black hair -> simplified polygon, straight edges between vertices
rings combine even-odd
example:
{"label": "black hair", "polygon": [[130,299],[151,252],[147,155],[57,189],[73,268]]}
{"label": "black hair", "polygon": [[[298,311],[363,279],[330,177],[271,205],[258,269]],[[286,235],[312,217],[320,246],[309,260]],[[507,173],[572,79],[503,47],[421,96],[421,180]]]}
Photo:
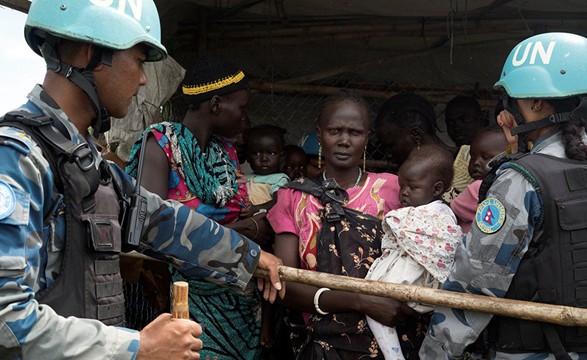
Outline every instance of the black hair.
{"label": "black hair", "polygon": [[355,92],[344,89],[326,98],[321,105],[319,111],[317,121],[319,125],[325,110],[330,104],[342,102],[347,101],[355,103],[361,105],[365,108],[368,118],[368,122],[370,122],[370,107],[368,103],[362,96]]}
{"label": "black hair", "polygon": [[507,146],[508,146],[508,142],[502,128],[496,125],[488,125],[488,126],[481,128],[477,133],[472,140],[472,142],[478,137],[482,134],[487,133],[497,134],[501,134],[503,139],[504,151]]}
{"label": "black hair", "polygon": [[[572,119],[576,121],[562,123],[560,126],[565,147],[565,153],[569,159],[578,160],[582,161],[587,160],[587,146],[582,139],[583,129],[587,120],[585,117],[585,109],[582,112],[578,111],[574,114],[575,117],[580,116],[580,119]],[[569,112],[574,110],[581,104],[582,98],[577,96],[573,97],[560,99],[544,99],[554,108],[556,113]]]}
{"label": "black hair", "polygon": [[435,176],[437,181],[442,181],[444,185],[443,193],[451,187],[454,175],[453,162],[454,160],[452,154],[447,150],[437,145],[429,144],[431,145],[423,145],[418,148],[413,149],[406,160],[402,165],[403,166],[409,165],[410,162],[426,164],[430,174]]}
{"label": "black hair", "polygon": [[286,132],[286,130],[280,127],[268,124],[264,124],[252,127],[248,133],[245,145],[247,150],[252,139],[260,137],[267,136],[274,137],[278,142],[279,147],[283,149],[285,141],[284,140],[284,135]]}
{"label": "black hair", "polygon": [[447,103],[445,109],[445,113],[450,109],[453,107],[463,106],[463,105],[471,108],[475,110],[480,116],[481,112],[481,107],[479,103],[474,97],[462,95],[457,95]]}
{"label": "black hair", "polygon": [[297,153],[304,156],[308,156],[307,155],[304,150],[300,146],[292,144],[289,144],[282,147],[286,157],[288,154],[292,154]]}
{"label": "black hair", "polygon": [[423,97],[414,93],[406,92],[392,96],[383,103],[379,111],[375,120],[375,125],[378,126],[385,122],[398,125],[403,128],[418,126],[427,134],[433,134],[437,128],[436,123],[436,117],[432,105]]}

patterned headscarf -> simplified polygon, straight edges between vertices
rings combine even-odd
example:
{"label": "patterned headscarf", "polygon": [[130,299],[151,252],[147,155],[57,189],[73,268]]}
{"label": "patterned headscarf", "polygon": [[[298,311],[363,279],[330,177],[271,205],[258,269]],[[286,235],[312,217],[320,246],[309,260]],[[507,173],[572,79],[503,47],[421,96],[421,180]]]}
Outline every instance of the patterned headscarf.
{"label": "patterned headscarf", "polygon": [[185,179],[188,189],[204,203],[222,207],[236,195],[238,186],[235,171],[220,137],[212,136],[206,149],[202,150],[198,144],[197,140],[189,130],[180,123],[163,122],[149,126],[132,147],[126,170],[131,176],[136,177],[142,137],[154,129],[164,134],[170,144],[173,156],[173,162],[181,176]]}

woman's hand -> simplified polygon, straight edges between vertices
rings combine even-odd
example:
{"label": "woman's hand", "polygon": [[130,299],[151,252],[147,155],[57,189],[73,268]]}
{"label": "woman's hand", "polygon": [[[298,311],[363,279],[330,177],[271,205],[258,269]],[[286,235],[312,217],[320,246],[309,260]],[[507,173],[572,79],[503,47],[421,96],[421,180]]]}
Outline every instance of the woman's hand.
{"label": "woman's hand", "polygon": [[240,211],[239,217],[242,219],[244,219],[252,217],[255,213],[254,205],[250,202],[246,202],[242,209]]}
{"label": "woman's hand", "polygon": [[273,244],[274,236],[274,232],[271,226],[265,217],[265,213],[261,213],[246,219],[242,219],[236,222],[230,224],[226,224],[225,226],[234,230],[250,239],[261,246],[266,247]]}
{"label": "woman's hand", "polygon": [[360,294],[360,302],[361,306],[360,311],[365,314],[384,325],[392,327],[393,326],[404,323],[411,317],[416,317],[417,312],[403,303],[393,299],[375,296]]}
{"label": "woman's hand", "polygon": [[514,136],[511,134],[511,130],[518,125],[516,121],[514,116],[506,110],[502,110],[499,115],[498,113],[497,119],[497,123],[502,129],[510,146],[510,153],[516,153],[518,150],[517,143],[518,145],[518,136]]}

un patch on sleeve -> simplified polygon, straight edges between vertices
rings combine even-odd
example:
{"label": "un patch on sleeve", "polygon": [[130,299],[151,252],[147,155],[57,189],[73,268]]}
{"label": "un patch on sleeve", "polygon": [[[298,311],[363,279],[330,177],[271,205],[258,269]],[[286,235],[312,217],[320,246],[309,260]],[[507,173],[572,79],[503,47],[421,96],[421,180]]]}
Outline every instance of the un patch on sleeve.
{"label": "un patch on sleeve", "polygon": [[506,213],[505,208],[499,200],[495,198],[487,198],[478,206],[475,218],[476,223],[479,229],[484,233],[491,234],[497,232],[504,224],[506,217]]}
{"label": "un patch on sleeve", "polygon": [[15,193],[9,185],[2,181],[0,181],[0,220],[1,220],[9,216],[14,212],[16,204],[16,200]]}

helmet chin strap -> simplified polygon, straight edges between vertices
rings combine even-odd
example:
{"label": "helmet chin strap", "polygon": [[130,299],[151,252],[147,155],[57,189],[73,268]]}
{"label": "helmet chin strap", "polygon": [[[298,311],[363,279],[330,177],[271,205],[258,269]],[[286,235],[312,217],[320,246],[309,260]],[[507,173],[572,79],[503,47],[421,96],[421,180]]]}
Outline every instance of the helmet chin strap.
{"label": "helmet chin strap", "polygon": [[59,39],[46,33],[43,36],[45,40],[39,48],[41,53],[47,64],[47,69],[53,71],[62,75],[81,88],[88,97],[96,115],[91,125],[94,130],[93,136],[97,138],[102,133],[110,130],[110,117],[107,111],[101,104],[97,91],[93,75],[93,71],[100,63],[112,67],[112,50],[95,46],[92,58],[85,68],[78,68],[66,63],[62,62],[57,55],[56,49]]}
{"label": "helmet chin strap", "polygon": [[566,112],[562,113],[556,113],[544,118],[524,125],[518,126],[511,131],[512,135],[516,136],[522,133],[529,133],[536,130],[555,124],[559,124],[573,120],[571,117],[571,112]]}
{"label": "helmet chin strap", "polygon": [[[514,118],[517,124],[516,128],[512,130],[512,135],[514,135],[513,133],[517,128],[525,125],[525,120],[520,112],[516,101],[507,95],[505,92],[502,96],[502,102],[504,109],[508,111]],[[518,138],[518,151],[524,153],[529,151],[528,146],[528,136],[527,132],[523,131],[517,132]]]}
{"label": "helmet chin strap", "polygon": [[542,119],[528,123],[526,123],[518,108],[517,103],[506,94],[503,99],[504,108],[514,116],[518,125],[510,131],[513,136],[518,136],[518,148],[520,152],[527,152],[528,150],[527,144],[528,140],[528,134],[533,131],[553,125],[558,125],[567,122],[573,121],[578,123],[582,126],[584,126],[584,119],[587,119],[587,97],[581,97],[581,100],[578,106],[570,112],[566,112],[556,113]]}

